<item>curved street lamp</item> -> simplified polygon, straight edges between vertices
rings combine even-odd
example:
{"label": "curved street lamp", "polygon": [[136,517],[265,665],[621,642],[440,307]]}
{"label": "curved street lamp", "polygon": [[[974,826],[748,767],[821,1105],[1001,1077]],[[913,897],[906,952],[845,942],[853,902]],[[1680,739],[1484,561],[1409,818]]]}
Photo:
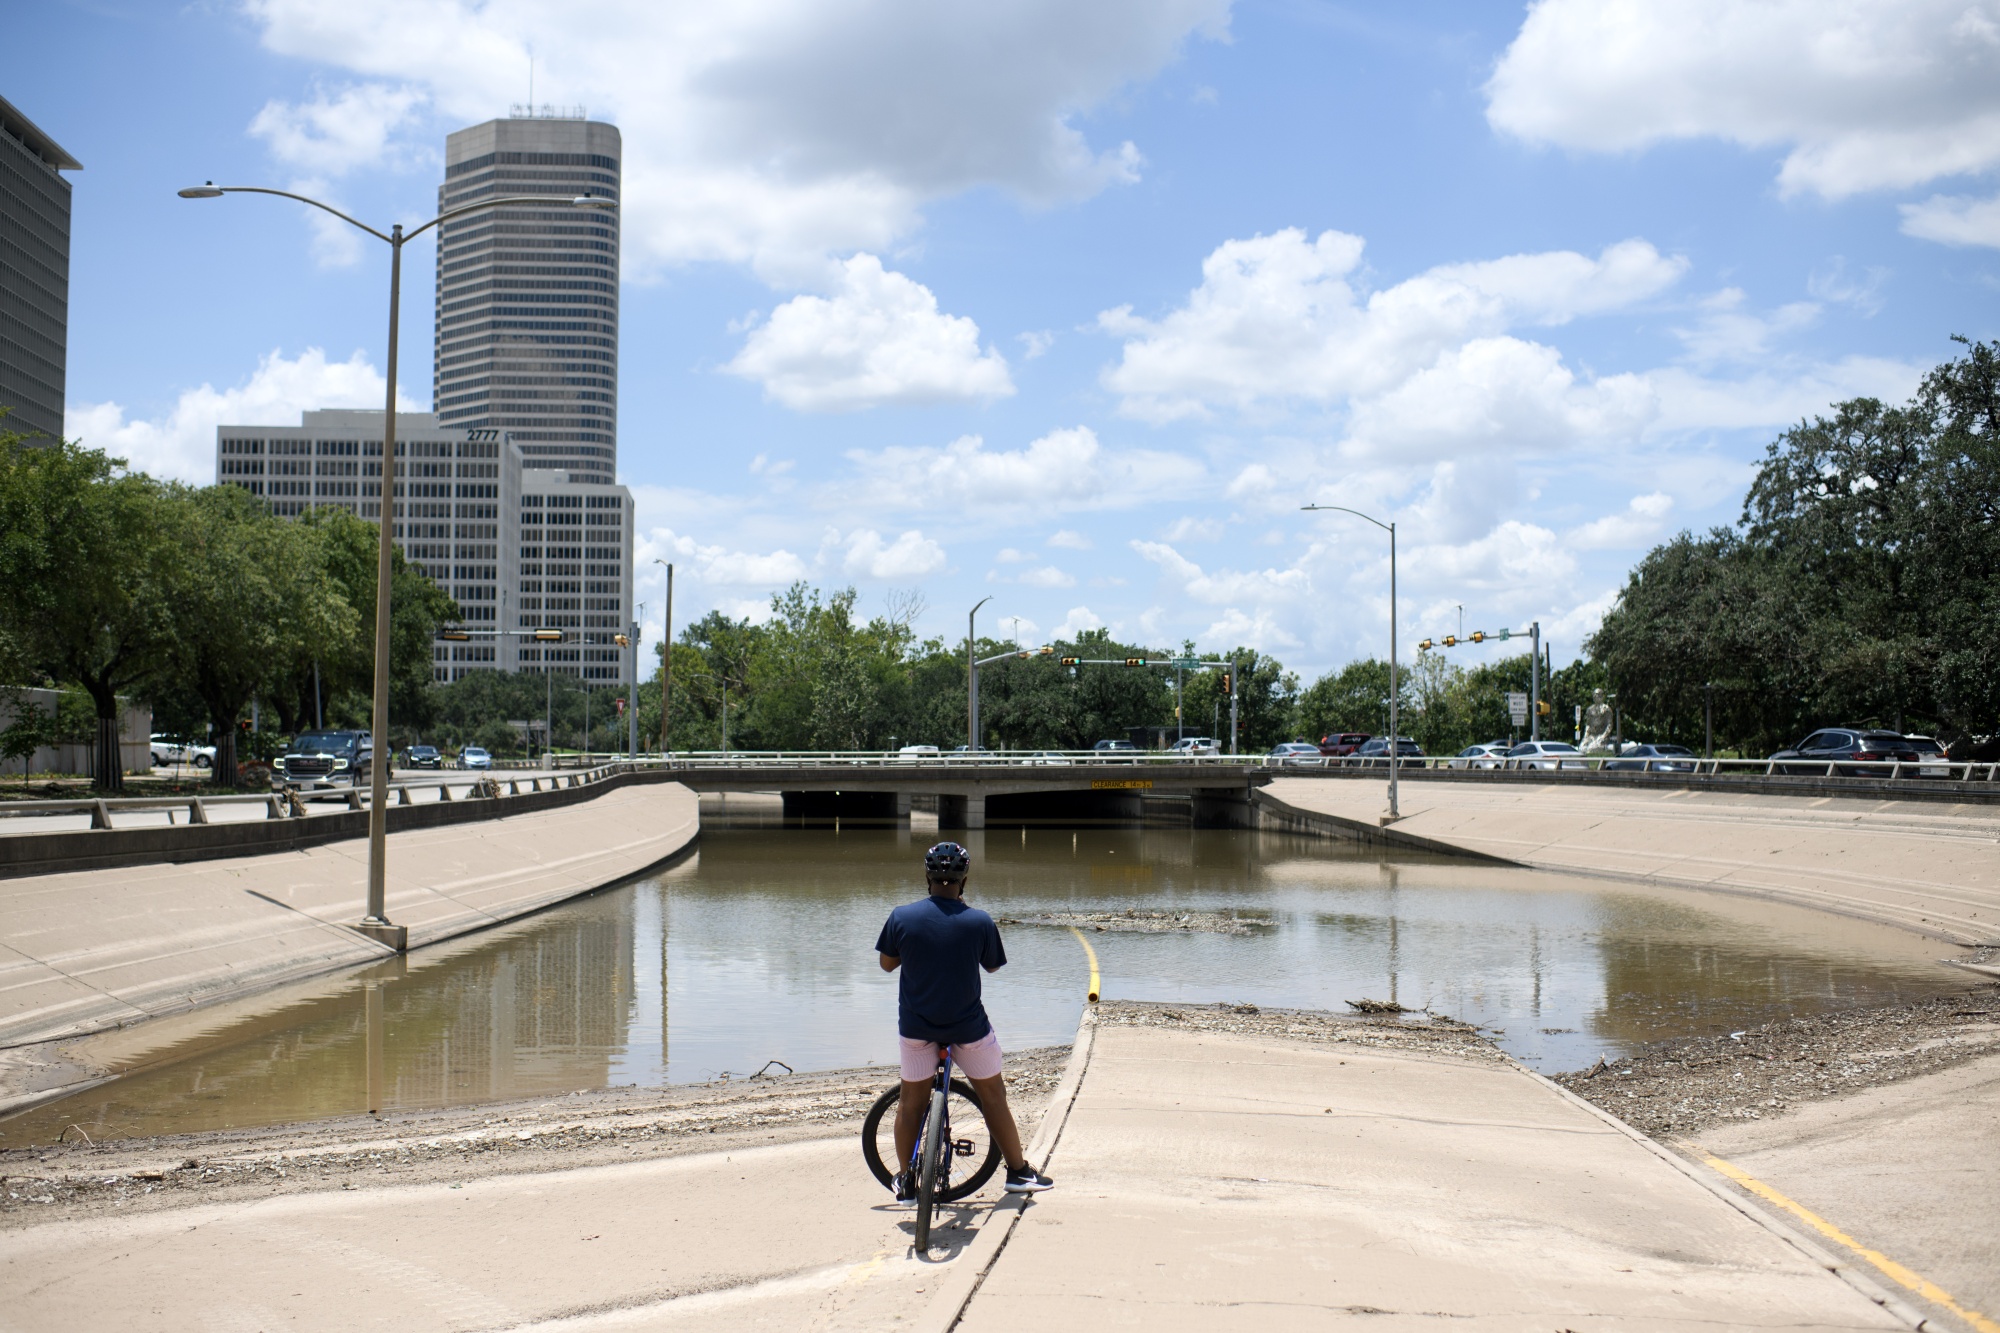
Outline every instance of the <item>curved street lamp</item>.
{"label": "curved street lamp", "polygon": [[1391,671],[1389,759],[1389,816],[1392,821],[1400,818],[1398,799],[1399,744],[1399,696],[1396,611],[1397,607],[1395,542],[1396,526],[1394,522],[1385,523],[1360,511],[1342,506],[1314,504],[1301,507],[1306,512],[1331,511],[1345,512],[1369,522],[1389,533],[1390,543],[1390,665]]}
{"label": "curved street lamp", "polygon": [[481,210],[510,205],[561,205],[603,211],[616,210],[617,201],[603,196],[511,196],[482,200],[451,209],[406,232],[399,222],[386,234],[321,201],[297,193],[261,187],[217,187],[212,181],[177,191],[183,199],[208,199],[234,193],[255,193],[291,199],[320,209],[388,244],[392,252],[386,373],[387,383],[379,529],[372,723],[371,797],[369,811],[369,872],[366,913],[358,929],[400,951],[407,945],[407,928],[392,926],[386,916],[386,843],[387,789],[394,749],[387,749],[391,612],[392,528],[395,509],[395,434],[401,256],[404,244],[446,221]]}

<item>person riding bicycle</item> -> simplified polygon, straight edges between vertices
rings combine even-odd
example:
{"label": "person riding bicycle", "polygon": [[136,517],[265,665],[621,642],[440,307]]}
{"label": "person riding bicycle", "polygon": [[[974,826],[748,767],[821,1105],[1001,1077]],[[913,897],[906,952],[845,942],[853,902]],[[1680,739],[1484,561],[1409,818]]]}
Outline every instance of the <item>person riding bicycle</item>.
{"label": "person riding bicycle", "polygon": [[1030,1193],[1050,1189],[1054,1182],[1028,1163],[1006,1098],[999,1041],[981,1001],[980,969],[994,973],[1007,962],[997,925],[989,914],[962,901],[971,855],[956,842],[940,842],[924,855],[929,897],[892,910],[875,945],[884,972],[903,971],[898,983],[901,1091],[895,1128],[896,1160],[904,1165],[893,1181],[897,1200],[915,1199],[917,1186],[908,1167],[922,1124],[943,1046],[976,1090],[987,1126],[1005,1156],[1007,1193]]}

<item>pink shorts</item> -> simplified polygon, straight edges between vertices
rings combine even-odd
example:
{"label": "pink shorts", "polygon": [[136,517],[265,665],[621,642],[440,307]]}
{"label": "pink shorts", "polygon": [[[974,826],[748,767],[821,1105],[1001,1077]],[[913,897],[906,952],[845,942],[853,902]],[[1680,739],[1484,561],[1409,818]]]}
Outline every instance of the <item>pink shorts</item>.
{"label": "pink shorts", "polygon": [[[986,1079],[1000,1074],[1002,1069],[1002,1052],[995,1031],[989,1030],[987,1035],[975,1042],[952,1045],[950,1049],[953,1063],[971,1079]],[[939,1045],[925,1040],[899,1037],[901,1072],[902,1079],[907,1082],[928,1081],[935,1075],[939,1058]]]}

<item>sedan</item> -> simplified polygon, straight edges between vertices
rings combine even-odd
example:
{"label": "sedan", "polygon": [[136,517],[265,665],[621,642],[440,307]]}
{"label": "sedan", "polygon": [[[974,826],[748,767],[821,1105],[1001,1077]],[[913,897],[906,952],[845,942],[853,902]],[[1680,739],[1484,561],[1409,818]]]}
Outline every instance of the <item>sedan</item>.
{"label": "sedan", "polygon": [[404,760],[406,767],[414,769],[442,769],[444,765],[443,757],[436,747],[428,745],[412,745],[406,750]]}
{"label": "sedan", "polygon": [[1032,752],[1026,759],[1026,763],[1033,766],[1071,766],[1074,762],[1071,758],[1064,754],[1054,751]]}
{"label": "sedan", "polygon": [[1272,766],[1301,766],[1324,767],[1328,761],[1321,753],[1318,746],[1303,742],[1285,742],[1276,746],[1266,755],[1265,764]]}
{"label": "sedan", "polygon": [[490,770],[492,766],[492,758],[489,752],[479,746],[465,746],[460,753],[459,760],[461,768],[471,770]]}
{"label": "sedan", "polygon": [[1504,742],[1487,742],[1468,747],[1448,761],[1447,767],[1458,769],[1494,769],[1502,766],[1509,745]]}
{"label": "sedan", "polygon": [[1697,769],[1696,756],[1686,747],[1670,744],[1633,744],[1625,747],[1618,756],[1601,763],[1602,771],[1693,772]]}
{"label": "sedan", "polygon": [[1512,769],[1567,770],[1587,770],[1590,766],[1576,747],[1566,742],[1550,741],[1528,741],[1516,745],[1507,751],[1505,767]]}
{"label": "sedan", "polygon": [[1918,775],[1922,777],[1949,777],[1951,772],[1947,749],[1935,738],[1920,736],[1907,736],[1903,739],[1919,756]]}

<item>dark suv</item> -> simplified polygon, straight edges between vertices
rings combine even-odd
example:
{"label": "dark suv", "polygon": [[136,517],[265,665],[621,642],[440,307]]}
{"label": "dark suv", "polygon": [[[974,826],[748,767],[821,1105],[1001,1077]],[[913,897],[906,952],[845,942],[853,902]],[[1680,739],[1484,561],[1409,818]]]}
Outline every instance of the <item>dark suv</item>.
{"label": "dark suv", "polygon": [[358,786],[370,780],[373,760],[371,733],[364,731],[317,731],[300,733],[273,766],[286,786],[307,789],[347,785]]}
{"label": "dark suv", "polygon": [[[1923,759],[1920,751],[1895,732],[1849,728],[1827,728],[1813,733],[1794,746],[1771,755],[1775,772],[1803,776],[1833,775],[1885,778],[1891,775],[1892,770],[1871,765],[1893,761],[1917,764]],[[1842,767],[1839,761],[1853,761],[1855,766]]]}

